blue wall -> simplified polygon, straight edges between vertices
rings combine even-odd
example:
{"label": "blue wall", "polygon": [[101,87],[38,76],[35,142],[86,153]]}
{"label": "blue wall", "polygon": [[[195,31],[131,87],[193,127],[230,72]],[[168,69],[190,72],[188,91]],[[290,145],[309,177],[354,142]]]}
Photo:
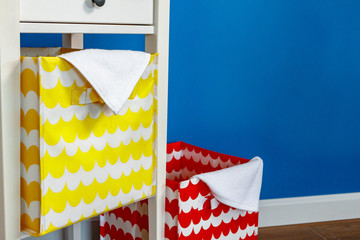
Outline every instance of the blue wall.
{"label": "blue wall", "polygon": [[[265,0],[199,1],[172,1],[171,12],[169,107],[169,121],[168,138],[169,142],[181,140],[217,151],[249,158],[258,155],[264,159],[265,165],[262,199],[353,192],[360,192],[360,78],[360,0],[321,1],[307,0],[297,1],[281,0],[269,1]],[[94,36],[86,36],[85,47],[117,48],[143,50],[144,36]],[[40,36],[47,46],[61,45],[60,35]],[[33,35],[22,35],[22,46],[39,46]]]}

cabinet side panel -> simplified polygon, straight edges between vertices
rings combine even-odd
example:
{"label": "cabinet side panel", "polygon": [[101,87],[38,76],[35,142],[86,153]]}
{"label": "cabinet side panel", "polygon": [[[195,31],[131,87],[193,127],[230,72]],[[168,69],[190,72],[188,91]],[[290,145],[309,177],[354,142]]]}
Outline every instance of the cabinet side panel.
{"label": "cabinet side panel", "polygon": [[165,222],[165,195],[166,173],[166,155],[167,133],[167,107],[168,85],[168,66],[169,44],[169,20],[170,0],[154,0],[154,16],[155,34],[146,36],[146,51],[152,53],[159,52],[158,67],[159,68],[158,75],[158,86],[157,90],[158,102],[158,133],[156,149],[157,153],[157,192],[156,197],[149,199],[149,240],[164,239],[165,233],[164,234]]}
{"label": "cabinet side panel", "polygon": [[0,0],[0,95],[0,188],[0,239],[5,240],[16,240],[20,239],[20,158],[20,98],[20,83],[19,79],[20,63],[20,43],[18,5],[18,1]]}

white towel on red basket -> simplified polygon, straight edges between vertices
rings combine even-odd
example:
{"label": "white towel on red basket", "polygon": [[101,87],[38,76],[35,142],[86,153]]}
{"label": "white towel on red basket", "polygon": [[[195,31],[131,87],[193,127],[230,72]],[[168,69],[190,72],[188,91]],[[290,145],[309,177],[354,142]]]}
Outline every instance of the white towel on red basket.
{"label": "white towel on red basket", "polygon": [[[243,210],[252,211],[259,211],[259,199],[262,181],[263,165],[262,158],[256,157],[246,163],[216,171],[197,175],[194,177],[199,179],[207,184],[216,200],[231,207]],[[216,204],[213,201],[212,204]]]}
{"label": "white towel on red basket", "polygon": [[108,107],[112,110],[114,114],[118,114],[122,107],[129,97],[138,81],[141,77],[149,63],[151,55],[144,52],[120,50],[111,50],[89,49],[85,50],[67,53],[59,56],[72,64],[88,81],[103,100]]}

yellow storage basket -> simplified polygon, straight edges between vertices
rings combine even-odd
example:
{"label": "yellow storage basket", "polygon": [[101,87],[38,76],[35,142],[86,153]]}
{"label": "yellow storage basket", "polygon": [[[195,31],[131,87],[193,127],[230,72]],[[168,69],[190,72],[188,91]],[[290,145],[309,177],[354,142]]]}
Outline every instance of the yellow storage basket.
{"label": "yellow storage basket", "polygon": [[[119,114],[115,116],[80,73],[68,62],[58,57],[21,57],[21,193],[22,211],[21,220],[22,230],[34,236],[39,236],[130,203],[155,195],[155,172],[156,156],[155,152],[156,132],[156,117],[157,101],[155,96],[157,81],[157,54],[153,54],[146,70]],[[24,50],[25,55],[52,55],[61,53],[65,50],[53,49]],[[82,100],[85,93],[86,103]]]}

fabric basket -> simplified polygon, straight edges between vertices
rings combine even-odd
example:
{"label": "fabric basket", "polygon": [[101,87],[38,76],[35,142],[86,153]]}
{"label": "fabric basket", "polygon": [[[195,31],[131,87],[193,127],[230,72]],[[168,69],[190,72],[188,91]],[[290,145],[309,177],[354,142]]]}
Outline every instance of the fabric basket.
{"label": "fabric basket", "polygon": [[156,192],[155,172],[156,156],[154,147],[156,140],[156,117],[157,101],[155,96],[157,81],[157,54],[153,54],[146,70],[118,115],[114,115],[80,73],[68,62],[58,57],[35,57],[39,55],[54,55],[69,51],[56,48],[48,49],[24,49],[21,61],[21,222],[22,230],[34,236],[39,236],[105,212],[152,196]]}
{"label": "fabric basket", "polygon": [[[172,240],[192,240],[199,239],[206,240],[210,239],[233,240],[239,239],[256,240],[258,231],[258,212],[253,212],[236,209],[221,203],[212,204],[213,197],[209,188],[205,183],[197,179],[195,175],[219,170],[248,162],[249,160],[209,151],[198,147],[181,142],[168,144],[167,153],[167,169],[166,198],[165,239]],[[148,222],[147,199],[138,203],[123,207],[101,215],[100,222],[100,232],[102,240],[119,240],[123,239],[148,240]]]}

